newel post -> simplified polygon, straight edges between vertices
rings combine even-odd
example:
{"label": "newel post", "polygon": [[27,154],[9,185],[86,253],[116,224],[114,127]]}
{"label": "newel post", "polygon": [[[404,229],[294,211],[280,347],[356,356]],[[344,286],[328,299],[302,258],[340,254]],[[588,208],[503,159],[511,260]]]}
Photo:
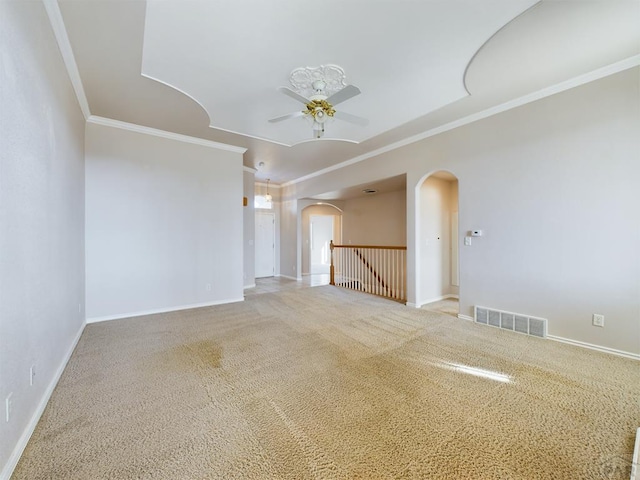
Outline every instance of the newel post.
{"label": "newel post", "polygon": [[330,253],[331,251],[330,258],[330,285],[335,285],[334,272],[334,256],[333,258],[334,244],[332,240],[330,242]]}

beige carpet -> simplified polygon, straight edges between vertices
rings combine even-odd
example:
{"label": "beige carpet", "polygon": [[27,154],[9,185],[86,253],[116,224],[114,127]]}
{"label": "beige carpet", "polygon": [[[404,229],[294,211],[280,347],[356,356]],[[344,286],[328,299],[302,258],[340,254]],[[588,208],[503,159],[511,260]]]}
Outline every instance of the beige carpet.
{"label": "beige carpet", "polygon": [[437,312],[453,316],[457,318],[459,311],[459,303],[457,299],[450,298],[430,303],[422,306],[423,309]]}
{"label": "beige carpet", "polygon": [[628,479],[636,426],[640,425],[640,363],[479,325],[439,313],[410,308],[372,296],[328,286],[254,295],[242,303],[88,325],[13,476],[18,479],[509,479]]}

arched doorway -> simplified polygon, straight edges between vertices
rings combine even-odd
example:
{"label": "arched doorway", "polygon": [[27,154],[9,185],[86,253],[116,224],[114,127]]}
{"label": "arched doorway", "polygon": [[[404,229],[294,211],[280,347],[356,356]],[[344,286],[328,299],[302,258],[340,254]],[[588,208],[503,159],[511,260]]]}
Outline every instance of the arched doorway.
{"label": "arched doorway", "polygon": [[302,275],[308,277],[311,285],[329,284],[330,249],[329,244],[332,239],[334,243],[340,243],[342,234],[342,211],[330,204],[316,204],[305,207],[302,211]]}
{"label": "arched doorway", "polygon": [[417,296],[419,306],[455,316],[459,313],[458,302],[460,284],[459,279],[459,233],[458,220],[459,210],[457,177],[448,171],[437,171],[430,174],[418,185],[418,241],[417,245],[418,273],[419,278]]}

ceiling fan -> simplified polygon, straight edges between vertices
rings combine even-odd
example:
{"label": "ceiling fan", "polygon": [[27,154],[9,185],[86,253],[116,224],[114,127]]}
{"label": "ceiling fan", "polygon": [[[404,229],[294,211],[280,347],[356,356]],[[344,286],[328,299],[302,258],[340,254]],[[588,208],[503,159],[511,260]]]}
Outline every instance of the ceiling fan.
{"label": "ceiling fan", "polygon": [[313,120],[313,132],[315,138],[321,138],[324,133],[324,126],[326,121],[330,118],[337,118],[352,123],[363,126],[368,125],[369,121],[363,118],[340,111],[336,111],[334,106],[347,100],[361,93],[359,89],[352,85],[348,85],[330,96],[325,95],[326,82],[323,80],[316,80],[312,84],[315,93],[308,99],[287,87],[280,87],[278,90],[290,97],[304,104],[307,109],[270,119],[269,122],[274,123],[293,118],[305,116]]}

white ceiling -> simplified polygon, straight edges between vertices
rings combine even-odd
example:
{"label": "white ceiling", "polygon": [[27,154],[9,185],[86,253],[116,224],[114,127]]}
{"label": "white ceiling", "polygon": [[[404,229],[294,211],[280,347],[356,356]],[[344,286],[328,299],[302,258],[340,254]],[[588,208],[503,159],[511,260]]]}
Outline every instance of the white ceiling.
{"label": "white ceiling", "polygon": [[377,1],[324,0],[320,2],[245,0],[240,2],[192,1],[187,2],[147,0],[142,63],[142,73],[186,93],[200,104],[208,114],[212,127],[272,141],[290,146],[312,138],[312,130],[303,117],[275,124],[266,122],[270,118],[302,109],[302,105],[275,90],[279,85],[289,85],[289,73],[297,67],[337,64],[346,70],[348,83],[353,83],[362,90],[363,94],[338,107],[371,120],[367,127],[336,121],[327,127],[326,137],[360,142],[466,96],[463,80],[465,69],[480,46],[504,25],[533,4],[536,0],[502,0],[487,2],[474,0],[405,2]]}
{"label": "white ceiling", "polygon": [[[216,0],[94,0],[90,1],[58,0],[92,115],[99,116],[247,148],[244,164],[253,167],[264,161],[256,176],[259,180],[271,179],[275,184],[294,180],[388,146],[531,93],[640,54],[640,2],[633,0],[428,0],[328,0],[313,3],[296,0],[246,0],[239,2]],[[356,126],[336,119],[329,124],[324,139],[311,140],[311,127],[301,117],[273,125],[267,119],[298,110],[303,105],[277,91],[278,86],[286,86],[293,68],[335,64],[345,69],[347,83],[360,87],[362,94],[339,105],[343,111],[370,119],[368,127]]]}

